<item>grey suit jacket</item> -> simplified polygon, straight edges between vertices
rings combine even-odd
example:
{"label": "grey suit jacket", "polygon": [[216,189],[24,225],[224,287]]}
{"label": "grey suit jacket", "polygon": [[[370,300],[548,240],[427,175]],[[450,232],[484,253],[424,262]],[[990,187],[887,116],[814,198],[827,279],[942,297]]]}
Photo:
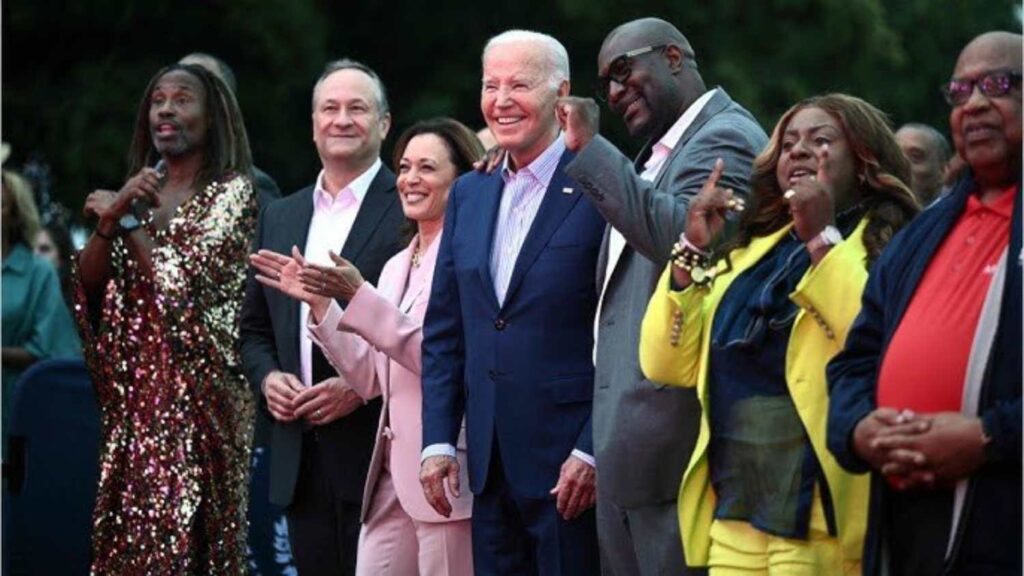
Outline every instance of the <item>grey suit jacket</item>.
{"label": "grey suit jacket", "polygon": [[[565,170],[578,181],[604,218],[624,236],[628,244],[619,258],[605,289],[598,326],[593,423],[594,445],[602,497],[609,497],[619,506],[629,508],[674,500],[697,437],[700,407],[693,389],[668,388],[644,379],[640,368],[638,350],[642,319],[654,287],[669,258],[671,248],[684,227],[688,203],[698,194],[719,156],[726,162],[720,185],[745,194],[753,159],[764,148],[768,137],[751,115],[720,88],[682,135],[654,184],[640,179],[635,165],[602,136],[596,136]],[[603,286],[610,251],[607,229],[598,262],[598,286]],[[648,142],[639,158],[646,158],[653,142]]]}

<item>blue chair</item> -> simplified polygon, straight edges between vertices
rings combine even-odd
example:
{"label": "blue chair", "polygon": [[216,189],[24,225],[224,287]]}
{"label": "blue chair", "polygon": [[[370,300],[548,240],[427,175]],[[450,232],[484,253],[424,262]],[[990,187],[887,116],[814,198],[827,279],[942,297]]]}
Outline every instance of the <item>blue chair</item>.
{"label": "blue chair", "polygon": [[38,362],[24,373],[17,383],[12,402],[9,445],[5,451],[7,458],[7,476],[3,492],[4,570],[5,574],[88,574],[90,564],[92,517],[99,474],[98,455],[100,415],[91,381],[83,361],[78,358]]}

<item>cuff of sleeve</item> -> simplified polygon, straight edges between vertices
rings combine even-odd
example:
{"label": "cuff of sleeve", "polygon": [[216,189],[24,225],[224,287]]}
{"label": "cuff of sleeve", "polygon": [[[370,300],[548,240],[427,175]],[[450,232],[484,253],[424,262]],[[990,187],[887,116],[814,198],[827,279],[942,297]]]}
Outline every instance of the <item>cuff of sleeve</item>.
{"label": "cuff of sleeve", "polygon": [[574,449],[571,454],[584,462],[590,466],[596,469],[596,462],[593,456],[582,451],[578,449]]}
{"label": "cuff of sleeve", "polygon": [[454,458],[456,457],[456,447],[450,444],[433,444],[424,448],[421,454],[421,462],[426,459],[433,456],[446,456]]}
{"label": "cuff of sleeve", "polygon": [[311,331],[325,329],[334,330],[341,321],[343,314],[343,310],[336,300],[332,299],[323,320],[318,324],[315,320],[315,316],[310,309],[307,325]]}

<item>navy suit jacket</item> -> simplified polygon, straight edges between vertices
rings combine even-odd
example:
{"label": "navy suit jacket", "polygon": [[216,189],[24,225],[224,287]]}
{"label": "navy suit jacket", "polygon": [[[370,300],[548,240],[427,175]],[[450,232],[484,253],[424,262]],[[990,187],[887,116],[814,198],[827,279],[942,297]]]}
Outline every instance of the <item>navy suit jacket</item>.
{"label": "navy suit jacket", "polygon": [[516,261],[503,306],[498,303],[490,271],[491,248],[504,182],[499,172],[465,174],[452,185],[424,328],[423,355],[423,446],[441,443],[455,444],[465,415],[471,491],[479,494],[485,487],[494,445],[498,447],[507,482],[521,497],[546,498],[557,481],[560,467],[575,447],[592,455],[591,410],[593,391],[593,323],[597,300],[595,269],[605,223],[576,183],[562,171],[573,155],[567,151],[561,158]]}

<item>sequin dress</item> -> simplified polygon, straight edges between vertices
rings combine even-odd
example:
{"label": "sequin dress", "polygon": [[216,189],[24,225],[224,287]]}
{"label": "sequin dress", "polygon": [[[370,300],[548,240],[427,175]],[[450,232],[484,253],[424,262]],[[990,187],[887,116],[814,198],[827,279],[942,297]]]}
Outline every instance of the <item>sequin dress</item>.
{"label": "sequin dress", "polygon": [[213,183],[184,203],[166,229],[153,233],[152,278],[142,274],[123,241],[115,240],[112,250],[113,277],[107,284],[100,309],[90,310],[82,287],[76,284],[76,315],[102,415],[99,486],[93,525],[93,574],[129,575],[246,574],[247,499],[249,462],[255,409],[254,398],[242,374],[238,349],[238,322],[246,270],[246,256],[253,236],[257,209],[250,182],[241,176]]}

